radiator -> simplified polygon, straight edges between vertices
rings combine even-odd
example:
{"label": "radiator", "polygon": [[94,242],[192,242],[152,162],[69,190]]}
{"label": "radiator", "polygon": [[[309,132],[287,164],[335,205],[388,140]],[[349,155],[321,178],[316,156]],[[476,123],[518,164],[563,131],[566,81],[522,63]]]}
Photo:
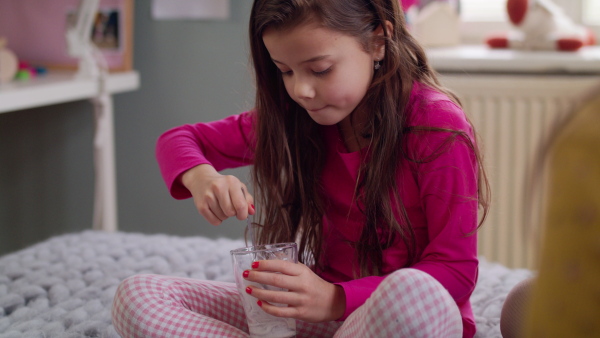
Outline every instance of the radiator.
{"label": "radiator", "polygon": [[565,123],[570,114],[592,95],[600,91],[600,77],[587,75],[573,76],[562,75],[548,76],[484,74],[441,74],[442,82],[459,96],[465,110],[475,127],[479,137],[479,145],[484,155],[484,162],[491,188],[492,203],[489,215],[479,232],[479,254],[489,260],[514,268],[536,268],[544,212],[543,208],[546,185],[541,177],[540,152],[555,129]]}

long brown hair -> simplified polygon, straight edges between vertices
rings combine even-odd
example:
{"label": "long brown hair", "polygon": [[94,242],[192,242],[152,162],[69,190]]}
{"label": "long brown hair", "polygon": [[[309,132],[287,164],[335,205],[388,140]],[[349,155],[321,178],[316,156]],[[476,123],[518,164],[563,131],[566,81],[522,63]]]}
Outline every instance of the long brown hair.
{"label": "long brown hair", "polygon": [[[354,198],[361,203],[366,220],[360,239],[355,245],[359,262],[359,276],[381,275],[383,250],[392,245],[398,235],[409,249],[408,266],[415,262],[416,256],[415,240],[411,225],[397,190],[396,173],[400,159],[421,162],[432,160],[412,158],[404,146],[406,133],[425,131],[421,128],[417,131],[406,127],[405,115],[414,80],[447,94],[459,105],[458,98],[440,86],[435,74],[428,64],[424,51],[407,30],[403,15],[397,0],[254,0],[250,21],[250,45],[256,80],[256,102],[255,110],[256,150],[252,174],[259,208],[257,239],[259,243],[299,241],[299,259],[306,264],[319,264],[321,260],[324,205],[320,174],[325,162],[324,143],[320,126],[286,93],[281,74],[271,59],[262,38],[266,28],[291,29],[305,23],[316,22],[325,27],[357,38],[367,52],[377,43],[385,43],[385,55],[380,69],[375,73],[372,84],[358,108],[369,108],[369,122],[359,135],[369,139],[369,156],[362,162]],[[469,143],[478,158],[480,178],[479,195],[471,198],[477,198],[485,211],[478,228],[487,214],[489,190],[480,188],[487,183],[477,148],[462,131],[429,129],[429,132],[448,132],[447,145],[459,139]],[[379,27],[385,27],[386,22],[392,23],[393,31],[384,30],[383,41],[375,41],[373,32]],[[378,226],[387,235],[380,239],[377,233]]]}

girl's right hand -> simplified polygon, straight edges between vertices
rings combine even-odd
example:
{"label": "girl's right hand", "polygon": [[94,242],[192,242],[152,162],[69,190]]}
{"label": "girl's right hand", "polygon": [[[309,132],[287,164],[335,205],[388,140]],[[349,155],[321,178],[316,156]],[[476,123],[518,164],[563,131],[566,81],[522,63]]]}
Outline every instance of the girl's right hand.
{"label": "girl's right hand", "polygon": [[181,177],[182,184],[189,190],[193,197],[194,203],[200,214],[206,218],[208,222],[214,225],[220,225],[225,219],[236,216],[238,220],[243,220],[255,213],[253,202],[253,197],[249,194],[246,186],[237,178],[231,175],[225,175],[219,174],[210,164],[201,164],[186,171]]}

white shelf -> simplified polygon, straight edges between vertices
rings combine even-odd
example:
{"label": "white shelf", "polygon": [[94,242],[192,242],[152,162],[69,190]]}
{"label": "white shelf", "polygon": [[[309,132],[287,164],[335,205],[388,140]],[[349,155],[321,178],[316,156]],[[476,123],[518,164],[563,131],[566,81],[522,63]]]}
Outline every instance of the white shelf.
{"label": "white shelf", "polygon": [[0,113],[4,113],[37,107],[88,99],[94,103],[95,133],[94,140],[95,186],[93,228],[109,231],[116,231],[118,227],[117,222],[116,187],[114,144],[113,109],[112,94],[120,93],[134,90],[139,87],[139,74],[135,71],[109,74],[105,83],[106,91],[101,91],[99,79],[90,79],[75,77],[75,71],[50,71],[49,73],[39,77],[23,81],[14,81],[0,85]]}
{"label": "white shelf", "polygon": [[426,52],[433,68],[440,72],[466,72],[471,73],[486,72],[533,73],[596,74],[600,73],[600,46],[592,46],[584,47],[578,51],[574,52],[540,51],[522,51],[506,49],[491,49],[484,45],[466,45],[457,47],[441,48],[428,48]]}
{"label": "white shelf", "polygon": [[[0,85],[0,113],[3,113],[37,107],[92,98],[99,93],[99,84],[97,80],[75,78],[75,71],[58,71],[50,70],[47,74],[29,80],[17,81],[6,83]],[[140,81],[138,72],[134,71],[114,73],[109,74],[107,81],[107,89],[109,93],[115,94],[134,90],[138,88]]]}

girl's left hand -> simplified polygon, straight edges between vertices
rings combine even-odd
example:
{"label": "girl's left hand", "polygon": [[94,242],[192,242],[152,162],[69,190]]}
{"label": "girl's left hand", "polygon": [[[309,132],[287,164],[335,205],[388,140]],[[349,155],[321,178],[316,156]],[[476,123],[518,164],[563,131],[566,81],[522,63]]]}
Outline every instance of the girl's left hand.
{"label": "girl's left hand", "polygon": [[[309,322],[320,322],[338,320],[345,311],[345,294],[342,287],[328,282],[320,278],[309,268],[301,263],[296,264],[288,261],[278,260],[262,260],[255,263],[245,279],[250,281],[282,288],[290,291],[274,291],[262,289],[254,286],[249,286],[245,291],[256,298],[262,303],[261,307],[265,312],[278,317],[294,318]],[[287,307],[279,307],[271,303],[287,304]]]}

